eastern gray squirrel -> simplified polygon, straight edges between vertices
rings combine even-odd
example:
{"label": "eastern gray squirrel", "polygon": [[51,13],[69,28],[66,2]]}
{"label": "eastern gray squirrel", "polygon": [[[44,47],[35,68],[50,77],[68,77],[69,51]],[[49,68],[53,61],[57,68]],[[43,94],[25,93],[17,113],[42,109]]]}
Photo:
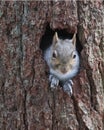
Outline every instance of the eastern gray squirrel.
{"label": "eastern gray squirrel", "polygon": [[44,58],[46,61],[49,67],[50,73],[49,77],[50,85],[51,88],[56,88],[59,84],[59,82],[61,82],[63,87],[63,90],[69,94],[70,95],[72,95],[73,91],[72,92],[72,87],[73,83],[71,79],[77,74],[79,67],[79,58],[78,53],[76,49],[76,32],[74,35],[72,39],[67,39],[63,40],[59,38],[57,32],[54,33],[56,34],[54,34],[51,46],[46,49],[44,53]]}

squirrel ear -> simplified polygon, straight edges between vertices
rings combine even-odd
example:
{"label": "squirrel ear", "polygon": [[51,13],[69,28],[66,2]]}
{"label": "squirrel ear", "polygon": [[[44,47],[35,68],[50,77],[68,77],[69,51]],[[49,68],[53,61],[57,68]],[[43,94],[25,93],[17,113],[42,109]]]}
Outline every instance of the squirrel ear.
{"label": "squirrel ear", "polygon": [[58,41],[59,40],[57,32],[56,31],[53,37],[53,42],[55,45]]}
{"label": "squirrel ear", "polygon": [[76,31],[73,36],[72,41],[73,45],[76,46]]}

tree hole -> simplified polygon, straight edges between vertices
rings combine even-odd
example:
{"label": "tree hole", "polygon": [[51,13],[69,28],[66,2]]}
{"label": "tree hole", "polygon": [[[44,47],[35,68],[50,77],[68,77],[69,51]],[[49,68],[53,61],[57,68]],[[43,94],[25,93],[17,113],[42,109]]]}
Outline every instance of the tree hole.
{"label": "tree hole", "polygon": [[[40,48],[43,52],[44,55],[44,51],[51,46],[53,39],[53,37],[56,31],[58,33],[58,37],[61,39],[65,40],[66,39],[72,39],[74,34],[72,33],[68,33],[67,30],[63,29],[64,30],[55,29],[57,30],[52,30],[49,26],[49,24],[46,28],[45,34],[43,35],[40,43]],[[79,40],[78,36],[76,36],[76,48],[79,54],[79,58],[80,56],[80,54],[82,50],[82,46]],[[66,74],[67,70],[65,67],[63,70],[62,64],[61,67],[59,67],[61,68],[57,67],[60,66],[60,64],[58,64],[58,66],[56,66],[55,66],[57,70],[60,70],[58,71],[63,72],[63,76],[65,71]],[[60,77],[62,77],[58,75],[59,77],[60,79],[59,83],[61,87],[63,86],[63,82],[66,83],[64,82],[66,81],[62,81],[61,83],[61,78]],[[47,52],[47,55],[43,58],[51,58],[47,56],[49,56]],[[79,71],[75,73],[78,73],[79,72],[81,67],[79,67],[78,70]],[[64,80],[67,80],[67,76],[66,79]],[[75,76],[74,74],[73,77]],[[47,63],[48,65],[48,62]],[[56,73],[55,74],[57,75]]]}
{"label": "tree hole", "polygon": [[[42,37],[40,44],[40,48],[44,53],[44,49],[45,50],[52,44],[52,40],[55,32],[59,33],[58,34],[58,36],[59,38],[64,40],[65,39],[72,39],[73,35],[73,33],[68,33],[67,30],[63,29],[64,30],[55,29],[57,30],[52,30],[49,25],[47,25],[45,33]],[[82,50],[82,46],[79,40],[78,35],[76,37],[76,48],[80,56],[80,54]]]}

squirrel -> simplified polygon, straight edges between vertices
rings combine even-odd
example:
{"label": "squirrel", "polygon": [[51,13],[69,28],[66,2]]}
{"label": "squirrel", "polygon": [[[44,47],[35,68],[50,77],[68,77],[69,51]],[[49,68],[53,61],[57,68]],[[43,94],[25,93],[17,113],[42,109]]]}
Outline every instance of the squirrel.
{"label": "squirrel", "polygon": [[66,92],[71,96],[73,94],[72,87],[73,83],[71,79],[76,75],[79,69],[79,57],[78,53],[76,49],[76,34],[75,32],[72,39],[66,39],[64,40],[59,38],[57,33],[56,31],[53,37],[52,44],[45,50],[44,54],[44,58],[46,61],[49,67],[50,75],[49,74],[50,87],[52,88],[56,88],[59,84],[60,83],[61,83],[63,88],[64,92]]}

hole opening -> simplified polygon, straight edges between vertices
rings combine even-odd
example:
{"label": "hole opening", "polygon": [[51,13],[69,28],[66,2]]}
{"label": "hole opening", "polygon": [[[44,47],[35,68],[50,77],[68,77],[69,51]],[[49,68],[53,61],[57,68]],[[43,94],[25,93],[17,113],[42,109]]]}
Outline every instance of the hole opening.
{"label": "hole opening", "polygon": [[[59,38],[64,40],[65,39],[72,39],[73,35],[73,33],[68,33],[66,29],[59,30],[59,29],[52,30],[49,25],[49,23],[46,27],[45,33],[44,34],[41,39],[40,44],[40,48],[44,53],[44,49],[45,50],[52,44],[52,40],[55,32],[59,33],[58,34],[58,36]],[[79,40],[78,35],[76,35],[76,48],[79,54],[79,56],[83,48]]]}

